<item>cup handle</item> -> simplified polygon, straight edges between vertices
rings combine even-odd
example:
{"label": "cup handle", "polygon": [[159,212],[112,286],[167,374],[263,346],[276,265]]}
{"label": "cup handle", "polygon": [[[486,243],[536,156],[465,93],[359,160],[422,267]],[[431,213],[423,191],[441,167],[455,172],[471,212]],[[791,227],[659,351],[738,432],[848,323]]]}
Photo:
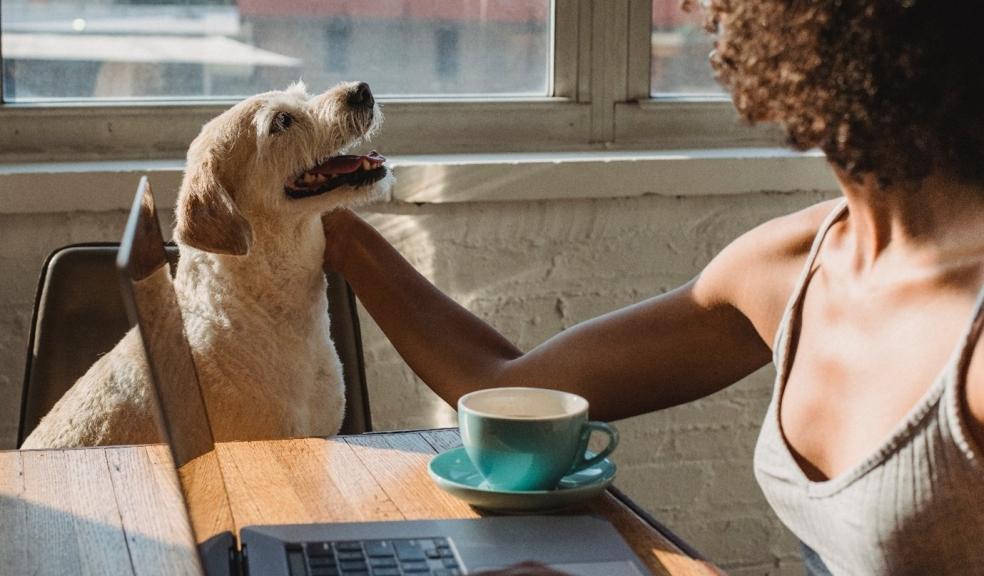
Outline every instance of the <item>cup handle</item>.
{"label": "cup handle", "polygon": [[[598,421],[591,421],[584,424],[582,428],[577,451],[578,456],[577,460],[570,470],[571,473],[579,471],[592,466],[600,462],[613,452],[619,442],[619,434],[616,428],[609,424]],[[594,431],[602,432],[608,435],[609,441],[607,445],[601,452],[590,458],[586,458],[587,447],[592,434]]]}

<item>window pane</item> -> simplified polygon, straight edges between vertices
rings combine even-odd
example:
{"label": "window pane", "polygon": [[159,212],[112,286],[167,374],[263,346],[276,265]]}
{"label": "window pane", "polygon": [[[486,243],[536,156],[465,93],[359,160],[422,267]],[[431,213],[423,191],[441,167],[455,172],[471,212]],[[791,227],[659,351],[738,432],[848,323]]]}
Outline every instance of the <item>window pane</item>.
{"label": "window pane", "polygon": [[715,81],[708,60],[708,56],[713,47],[713,39],[702,27],[702,12],[698,8],[689,13],[682,11],[680,0],[653,0],[651,55],[651,94],[723,94],[722,88]]}
{"label": "window pane", "polygon": [[344,79],[369,81],[377,95],[424,96],[457,95],[547,95],[550,0],[333,0],[148,1],[2,0],[3,95],[6,102],[46,99],[242,96],[284,86],[302,77],[312,89],[322,89]]}

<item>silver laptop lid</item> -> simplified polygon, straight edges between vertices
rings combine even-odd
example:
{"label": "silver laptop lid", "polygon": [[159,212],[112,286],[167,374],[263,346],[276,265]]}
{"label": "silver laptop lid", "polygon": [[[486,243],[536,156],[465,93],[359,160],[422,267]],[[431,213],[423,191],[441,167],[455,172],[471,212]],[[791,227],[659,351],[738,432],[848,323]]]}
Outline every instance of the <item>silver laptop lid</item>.
{"label": "silver laptop lid", "polygon": [[216,451],[203,395],[171,276],[150,184],[145,176],[140,182],[121,243],[117,263],[120,274],[124,301],[130,318],[138,327],[159,409],[159,427],[170,448],[196,542],[200,545],[224,533],[234,533],[234,526],[226,488]]}

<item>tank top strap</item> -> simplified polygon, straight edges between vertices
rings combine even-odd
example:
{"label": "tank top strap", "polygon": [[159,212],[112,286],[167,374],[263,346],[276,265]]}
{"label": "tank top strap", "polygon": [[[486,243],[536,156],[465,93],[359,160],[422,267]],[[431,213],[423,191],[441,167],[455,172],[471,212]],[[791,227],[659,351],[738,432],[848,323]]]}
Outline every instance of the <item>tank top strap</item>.
{"label": "tank top strap", "polygon": [[969,325],[960,341],[957,354],[956,372],[954,380],[958,382],[964,381],[974,350],[984,327],[984,286],[983,284],[977,295],[976,302],[972,314]]}
{"label": "tank top strap", "polygon": [[942,416],[946,421],[946,428],[952,441],[963,455],[966,463],[976,472],[978,478],[984,483],[984,447],[976,441],[970,429],[970,424],[967,419],[971,417],[965,408],[965,394],[967,373],[974,351],[984,329],[984,285],[978,293],[970,322],[959,343],[948,371],[944,376],[943,389]]}
{"label": "tank top strap", "polygon": [[[846,199],[842,199],[834,209],[827,216],[819,228],[794,289],[788,301],[781,321],[774,339],[774,359],[778,360],[784,334],[788,332],[790,322],[793,320],[796,311],[799,307],[807,284],[822,243],[830,229],[846,212],[848,204]],[[776,361],[776,366],[781,369],[780,363]]]}

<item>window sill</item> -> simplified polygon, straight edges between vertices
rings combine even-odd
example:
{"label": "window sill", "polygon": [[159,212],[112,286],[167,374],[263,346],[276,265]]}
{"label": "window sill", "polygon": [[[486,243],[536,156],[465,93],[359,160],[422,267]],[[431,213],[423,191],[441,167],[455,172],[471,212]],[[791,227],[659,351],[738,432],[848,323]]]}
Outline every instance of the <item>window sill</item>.
{"label": "window sill", "polygon": [[[763,191],[785,193],[809,190],[836,190],[838,185],[820,152],[798,153],[772,148],[649,151],[433,155],[394,156],[390,161],[397,179],[391,202],[428,203],[556,200],[634,197],[652,195],[675,196],[733,195]],[[129,207],[139,176],[147,174],[153,184],[161,208],[173,207],[185,162],[177,160],[144,161],[0,164],[0,214],[120,210]]]}

